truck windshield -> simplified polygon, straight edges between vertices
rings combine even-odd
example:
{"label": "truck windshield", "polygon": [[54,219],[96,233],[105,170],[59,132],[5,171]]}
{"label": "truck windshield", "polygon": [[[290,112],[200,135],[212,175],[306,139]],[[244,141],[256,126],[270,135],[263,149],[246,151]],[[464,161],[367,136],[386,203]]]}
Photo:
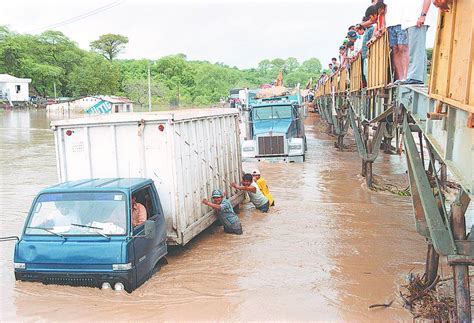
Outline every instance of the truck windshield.
{"label": "truck windshield", "polygon": [[43,235],[57,235],[61,236],[70,235],[100,235],[104,236],[113,235],[121,235],[125,234],[127,226],[126,207],[126,197],[123,193],[115,192],[95,192],[93,193],[56,193],[42,194],[37,200],[34,206],[25,231],[26,234]]}
{"label": "truck windshield", "polygon": [[292,117],[292,107],[290,106],[267,106],[269,107],[264,107],[254,108],[253,111],[253,117],[254,121],[273,119],[293,118]]}

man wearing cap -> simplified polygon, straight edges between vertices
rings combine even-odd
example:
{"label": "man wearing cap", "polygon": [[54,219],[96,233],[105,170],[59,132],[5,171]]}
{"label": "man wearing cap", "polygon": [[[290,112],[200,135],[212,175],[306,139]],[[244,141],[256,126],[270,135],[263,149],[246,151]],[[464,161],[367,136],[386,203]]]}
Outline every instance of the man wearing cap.
{"label": "man wearing cap", "polygon": [[231,186],[236,189],[245,191],[248,193],[250,200],[254,205],[256,209],[264,213],[267,213],[270,205],[268,200],[262,193],[257,185],[253,180],[253,176],[247,173],[243,175],[242,180],[241,186],[237,185],[236,183],[232,183]]}
{"label": "man wearing cap", "polygon": [[274,200],[272,195],[269,190],[269,189],[265,180],[261,175],[260,171],[256,169],[252,173],[253,178],[255,182],[261,191],[264,196],[268,199],[269,203],[270,206],[274,206]]}
{"label": "man wearing cap", "polygon": [[233,209],[232,205],[229,199],[219,190],[214,190],[212,193],[213,204],[206,199],[203,199],[202,203],[216,210],[218,217],[223,225],[226,233],[238,234],[239,235],[243,233],[241,223],[238,217],[235,213]]}

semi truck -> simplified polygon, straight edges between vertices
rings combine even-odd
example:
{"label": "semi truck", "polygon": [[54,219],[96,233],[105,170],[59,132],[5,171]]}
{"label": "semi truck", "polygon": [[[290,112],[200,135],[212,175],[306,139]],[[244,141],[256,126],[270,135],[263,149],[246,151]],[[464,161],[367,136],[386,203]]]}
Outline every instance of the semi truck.
{"label": "semi truck", "polygon": [[247,102],[243,110],[243,119],[245,135],[242,144],[242,156],[243,160],[248,161],[255,160],[259,161],[266,160],[271,161],[304,162],[307,145],[304,126],[305,110],[298,88],[293,94],[280,95],[263,98],[258,99],[258,91],[248,91]]}
{"label": "semi truck", "polygon": [[[15,247],[15,275],[17,279],[74,285],[81,284],[100,287],[105,283],[122,286],[128,291],[132,291],[146,280],[167,251],[167,245],[184,245],[216,221],[215,211],[201,203],[202,199],[211,196],[211,191],[218,188],[227,191],[232,204],[236,207],[244,199],[244,195],[231,189],[230,183],[240,181],[242,171],[238,121],[239,112],[234,109],[202,109],[172,112],[102,115],[51,122],[51,127],[54,133],[59,184],[40,192],[33,202],[21,236]],[[132,196],[146,208],[147,220],[136,227],[132,225]]]}

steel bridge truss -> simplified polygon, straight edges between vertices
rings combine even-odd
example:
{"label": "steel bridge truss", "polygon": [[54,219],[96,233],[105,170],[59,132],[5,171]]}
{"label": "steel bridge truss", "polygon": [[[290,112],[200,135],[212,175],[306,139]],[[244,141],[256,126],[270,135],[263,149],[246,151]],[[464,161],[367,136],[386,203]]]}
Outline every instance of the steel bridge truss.
{"label": "steel bridge truss", "polygon": [[[329,126],[330,131],[338,138],[335,145],[339,150],[344,151],[344,138],[351,127],[359,155],[362,161],[362,173],[369,188],[373,187],[372,166],[381,150],[400,154],[405,151],[417,232],[426,239],[428,247],[425,272],[426,284],[434,283],[438,275],[439,256],[445,256],[453,271],[455,296],[458,320],[462,322],[471,321],[471,309],[469,283],[469,265],[474,265],[474,232],[466,232],[466,213],[474,192],[474,129],[471,122],[472,115],[470,111],[445,104],[429,97],[425,86],[393,86],[385,88],[338,93],[333,89],[332,94],[322,95],[315,99],[322,118]],[[458,192],[455,200],[448,205],[443,192],[447,184],[448,172],[453,175],[458,186]],[[395,138],[395,147],[391,145]]]}

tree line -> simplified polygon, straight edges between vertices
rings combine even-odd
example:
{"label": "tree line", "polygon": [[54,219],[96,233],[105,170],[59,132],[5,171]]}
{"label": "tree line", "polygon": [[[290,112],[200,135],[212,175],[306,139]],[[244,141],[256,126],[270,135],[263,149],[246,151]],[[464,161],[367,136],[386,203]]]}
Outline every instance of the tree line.
{"label": "tree line", "polygon": [[50,97],[54,95],[54,87],[58,97],[76,97],[88,95],[115,95],[126,96],[140,104],[146,103],[148,96],[148,67],[151,73],[151,90],[154,104],[189,105],[206,105],[218,102],[220,98],[227,96],[230,89],[247,87],[254,88],[274,81],[281,69],[284,77],[284,85],[292,87],[299,83],[303,85],[311,78],[317,79],[323,70],[318,58],[310,58],[300,64],[296,58],[290,57],[285,59],[279,58],[262,60],[256,68],[240,69],[220,63],[190,60],[183,53],[164,57],[157,60],[135,59],[120,59],[116,58],[129,41],[126,36],[110,34],[100,36],[98,40],[92,41],[90,51],[83,50],[72,40],[59,31],[46,31],[39,35],[21,34],[12,31],[5,27],[0,26],[0,73],[6,73],[17,77],[32,78],[31,86],[39,97]]}

